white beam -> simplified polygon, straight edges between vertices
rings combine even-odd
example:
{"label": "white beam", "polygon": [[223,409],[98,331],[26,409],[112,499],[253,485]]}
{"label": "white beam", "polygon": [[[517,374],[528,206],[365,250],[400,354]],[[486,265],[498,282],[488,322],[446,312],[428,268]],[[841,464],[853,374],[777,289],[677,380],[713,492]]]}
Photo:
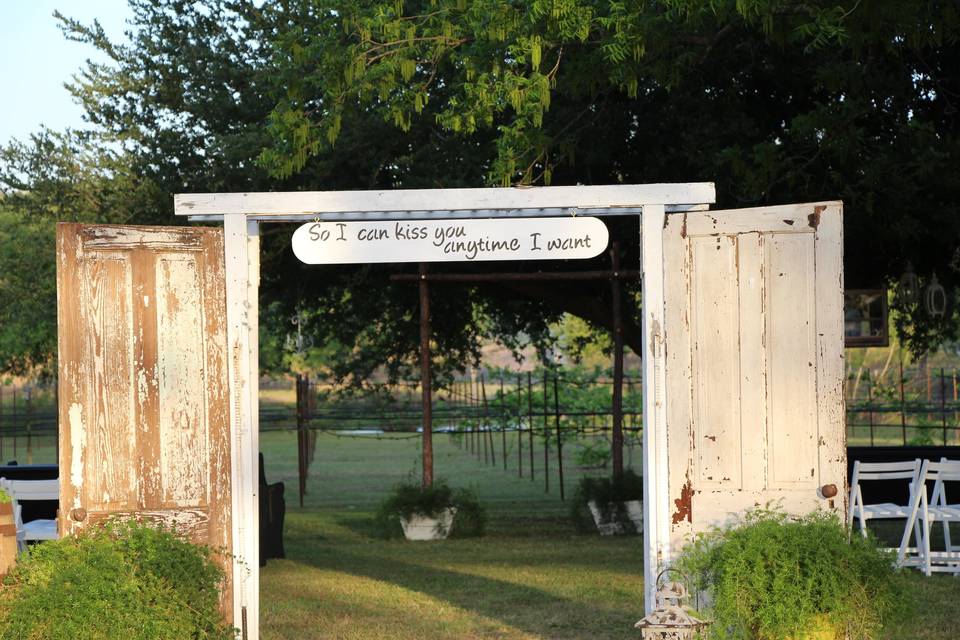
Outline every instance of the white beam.
{"label": "white beam", "polygon": [[[637,215],[642,211],[642,207],[611,207],[607,208],[551,208],[529,209],[475,210],[392,211],[342,212],[259,215],[247,214],[248,220],[276,223],[289,222],[302,223],[317,220],[328,222],[373,221],[385,221],[453,220],[468,219],[534,217],[595,216],[614,216]],[[682,212],[709,210],[709,204],[666,205],[667,214]],[[222,222],[225,214],[189,214],[187,219],[194,222]]]}
{"label": "white beam", "polygon": [[641,218],[641,227],[643,386],[642,403],[643,421],[644,535],[644,576],[645,612],[650,613],[655,605],[656,577],[669,558],[668,479],[665,402],[664,331],[664,289],[663,232],[665,213],[663,205],[644,206]]}
{"label": "white beam", "polygon": [[226,216],[224,229],[229,389],[230,405],[231,451],[234,624],[247,640],[258,640],[259,531],[258,527],[259,509],[258,494],[257,405],[256,344],[257,310],[255,305],[259,270],[259,248],[256,223],[252,224],[254,236],[250,236],[251,229],[245,216]]}
{"label": "white beam", "polygon": [[371,191],[213,193],[175,195],[175,213],[182,216],[238,214],[256,215],[260,220],[270,216],[317,215],[328,213],[417,212],[431,216],[440,211],[446,212],[480,210],[495,211],[526,209],[599,209],[635,207],[647,204],[680,205],[712,204],[716,200],[714,183],[677,183],[671,184],[495,188],[391,190]]}

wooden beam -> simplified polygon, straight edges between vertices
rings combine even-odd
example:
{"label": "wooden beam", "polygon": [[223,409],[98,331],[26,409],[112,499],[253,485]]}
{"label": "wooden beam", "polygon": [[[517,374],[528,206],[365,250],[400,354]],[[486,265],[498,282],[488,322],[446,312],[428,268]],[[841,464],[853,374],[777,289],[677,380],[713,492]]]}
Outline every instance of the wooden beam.
{"label": "wooden beam", "polygon": [[490,211],[492,216],[520,217],[523,209],[551,209],[568,210],[636,207],[648,204],[679,205],[709,204],[715,202],[714,183],[696,183],[508,188],[431,189],[364,191],[321,191],[177,194],[174,199],[176,215],[216,215],[237,214],[254,215],[260,218],[289,215],[316,215],[327,213],[420,212],[432,217],[442,217],[437,212]]}

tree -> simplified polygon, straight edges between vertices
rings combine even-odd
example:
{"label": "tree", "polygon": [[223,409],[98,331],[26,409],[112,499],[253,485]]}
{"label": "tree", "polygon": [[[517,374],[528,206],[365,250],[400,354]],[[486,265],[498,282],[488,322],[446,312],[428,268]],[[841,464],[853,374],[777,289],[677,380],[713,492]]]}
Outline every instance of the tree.
{"label": "tree", "polygon": [[[960,222],[953,196],[957,191],[958,12],[949,4],[934,2],[791,0],[664,0],[648,2],[443,0],[403,3],[297,0],[259,5],[251,0],[130,0],[133,15],[128,44],[111,43],[99,27],[62,19],[66,34],[106,52],[111,62],[85,65],[71,88],[86,110],[91,132],[66,138],[97,168],[79,183],[68,172],[48,173],[42,152],[28,144],[7,148],[0,169],[4,191],[30,214],[56,217],[74,209],[95,219],[172,223],[173,192],[483,186],[519,182],[560,184],[715,180],[720,207],[843,197],[846,204],[846,276],[848,287],[894,280],[909,259],[924,277],[933,272],[953,291],[959,274],[951,268]],[[417,359],[416,292],[387,281],[391,267],[334,267],[318,272],[297,263],[288,251],[289,228],[266,225],[263,243],[264,344],[281,350],[293,316],[304,315],[303,327],[317,344],[344,344],[345,359],[331,373],[335,379],[360,380],[384,362],[396,376]],[[519,284],[444,288],[433,304],[440,371],[476,355],[479,336],[526,336],[545,349],[550,341],[548,325],[567,311],[609,328],[609,307],[593,288]],[[956,313],[938,321],[917,308],[904,310],[909,345],[920,351],[956,332]],[[637,264],[637,220],[617,220],[610,231],[624,245],[623,265]],[[59,194],[75,192],[78,184],[93,185],[95,207],[78,197],[62,204]],[[640,349],[635,304],[628,309],[627,345]],[[597,263],[517,265],[516,269],[597,268]],[[471,265],[468,269],[500,269],[498,265]],[[265,354],[264,363],[284,361]]]}
{"label": "tree", "polygon": [[[271,114],[273,144],[260,158],[277,176],[296,174],[307,157],[328,151],[343,127],[343,109],[357,100],[404,130],[427,118],[466,141],[481,133],[493,133],[495,152],[486,163],[488,181],[495,183],[589,183],[711,180],[718,184],[718,205],[731,206],[841,198],[846,202],[846,283],[855,287],[893,282],[910,261],[928,279],[934,271],[951,290],[957,286],[957,174],[960,10],[948,3],[895,1],[671,0],[626,3],[583,0],[532,0],[523,4],[483,0],[435,0],[428,3],[345,3],[336,10],[352,37],[333,53],[318,42],[324,37],[295,27],[278,38],[277,76],[288,89]],[[920,352],[957,332],[956,305],[942,320],[928,316],[922,306],[905,305],[900,328],[912,349]]]}

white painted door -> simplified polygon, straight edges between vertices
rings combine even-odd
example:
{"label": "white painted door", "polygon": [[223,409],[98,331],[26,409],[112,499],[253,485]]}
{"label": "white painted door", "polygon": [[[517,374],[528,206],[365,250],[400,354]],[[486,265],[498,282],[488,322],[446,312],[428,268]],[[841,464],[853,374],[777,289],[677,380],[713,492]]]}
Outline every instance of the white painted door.
{"label": "white painted door", "polygon": [[194,540],[224,551],[220,558],[228,577],[222,600],[225,617],[232,620],[231,470],[225,312],[223,231],[213,228],[149,227],[61,224],[57,228],[61,489],[59,523],[60,535],[69,535],[118,514],[165,523]]}
{"label": "white painted door", "polygon": [[747,209],[668,214],[663,229],[666,394],[670,556],[676,555],[690,534],[728,521],[752,507],[770,504],[793,513],[806,513],[822,506],[844,517],[846,462],[843,396],[843,355],[842,204],[835,202]]}

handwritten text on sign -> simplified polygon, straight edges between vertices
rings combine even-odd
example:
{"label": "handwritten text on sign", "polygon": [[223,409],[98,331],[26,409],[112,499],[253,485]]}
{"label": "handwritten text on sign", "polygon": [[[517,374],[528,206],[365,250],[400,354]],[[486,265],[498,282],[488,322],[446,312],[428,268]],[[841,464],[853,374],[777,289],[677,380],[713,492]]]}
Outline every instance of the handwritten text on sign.
{"label": "handwritten text on sign", "polygon": [[603,222],[592,217],[565,217],[561,218],[529,218],[426,221],[316,222],[304,224],[295,231],[292,241],[294,254],[304,263],[318,264],[526,260],[579,259],[596,257],[607,248],[608,232]]}

